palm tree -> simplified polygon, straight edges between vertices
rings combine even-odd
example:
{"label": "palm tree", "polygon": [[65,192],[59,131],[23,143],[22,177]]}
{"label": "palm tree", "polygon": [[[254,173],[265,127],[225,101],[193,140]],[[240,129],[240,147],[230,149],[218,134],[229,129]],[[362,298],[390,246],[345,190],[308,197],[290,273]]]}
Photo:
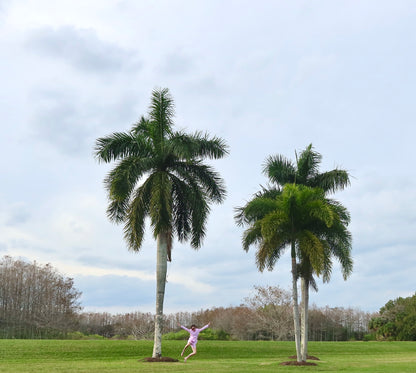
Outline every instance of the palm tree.
{"label": "palm tree", "polygon": [[[272,156],[267,159],[263,170],[273,184],[280,187],[288,183],[294,183],[323,189],[326,194],[341,190],[350,184],[348,171],[337,168],[327,172],[320,173],[319,168],[322,158],[321,154],[313,150],[312,143],[304,149],[298,157],[296,153],[296,164],[280,155]],[[301,282],[302,303],[301,331],[302,339],[301,343],[302,356],[303,362],[307,357],[308,325],[308,310],[309,290],[310,284],[317,291],[316,283],[313,278],[313,274],[306,258],[303,262],[299,269],[303,270],[299,275]],[[352,262],[350,253],[351,247],[351,238],[348,232],[343,232],[345,236],[346,241],[340,239],[338,243],[339,248],[332,247],[332,252],[328,252],[329,258],[333,255],[340,261],[344,278],[345,280],[352,271]],[[348,226],[350,219],[349,213],[342,206],[338,204],[339,212],[342,219],[342,227]],[[330,269],[323,278],[324,282],[330,281]],[[329,269],[331,268],[330,261],[328,263]],[[334,200],[333,203],[337,204]]]}
{"label": "palm tree", "polygon": [[[323,190],[319,188],[312,188],[301,185],[291,184],[286,184],[281,191],[268,191],[256,197],[239,210],[236,216],[237,223],[248,226],[243,235],[243,248],[247,251],[251,245],[257,245],[256,262],[259,270],[263,271],[266,267],[271,271],[286,249],[290,247],[292,267],[292,293],[294,308],[295,341],[298,361],[302,361],[300,338],[300,329],[297,288],[298,275],[304,275],[305,271],[298,274],[298,268],[302,269],[301,265],[307,263],[306,267],[318,275],[327,273],[330,269],[327,252],[331,246],[332,242],[337,240],[336,232],[331,229],[341,223],[341,218],[338,214],[337,205],[326,198]],[[301,264],[297,265],[297,258]]]}
{"label": "palm tree", "polygon": [[[352,262],[350,254],[351,246],[351,236],[346,228],[350,219],[348,211],[336,201],[325,199],[336,213],[329,232],[325,232],[325,224],[317,225],[320,230],[314,233],[319,237],[324,237],[327,243],[323,252],[324,256],[312,257],[317,254],[310,251],[296,250],[296,245],[291,244],[294,315],[295,341],[298,361],[305,361],[307,357],[307,345],[309,286],[317,290],[313,274],[319,274],[312,263],[317,260],[322,260],[322,272],[324,281],[329,281],[332,267],[332,260],[331,256],[335,256],[341,263],[344,279],[352,272]],[[263,187],[261,192],[257,193],[251,201],[241,208],[237,208],[237,213],[236,217],[237,223],[250,225],[251,229],[247,230],[243,238],[243,246],[248,250],[247,242],[250,242],[250,236],[255,240],[251,243],[261,244],[263,239],[261,231],[254,229],[255,222],[263,219],[268,212],[267,208],[273,209],[273,205],[269,202],[270,197],[274,198],[280,194],[284,185],[290,183],[312,187],[318,187],[326,194],[343,188],[349,184],[349,176],[347,171],[336,169],[323,173],[319,173],[319,165],[322,158],[320,154],[314,151],[311,144],[297,157],[295,164],[281,155],[267,158],[264,171],[274,185],[267,189]],[[302,299],[302,316],[300,319],[298,301],[297,280],[300,276],[301,281]],[[271,258],[280,257],[282,248],[270,250]],[[296,261],[297,256],[300,261],[298,265]],[[304,250],[307,246],[302,246]]]}
{"label": "palm tree", "polygon": [[161,344],[163,320],[163,311],[167,266],[167,261],[171,261],[172,241],[175,235],[180,242],[190,241],[191,247],[196,249],[200,246],[205,235],[205,228],[211,202],[220,203],[225,199],[225,189],[223,181],[217,172],[210,166],[202,162],[204,158],[219,159],[228,154],[228,147],[221,138],[208,136],[199,132],[192,134],[173,131],[174,103],[168,89],[153,90],[147,119],[143,117],[126,133],[115,133],[96,140],[95,157],[102,162],[116,162],[115,166],[109,173],[105,180],[105,186],[108,192],[109,202],[107,214],[111,221],[124,224],[124,237],[130,250],[138,252],[141,247],[145,230],[145,219],[149,217],[154,236],[157,241],[157,277],[155,329],[153,357],[162,357],[162,348]]}
{"label": "palm tree", "polygon": [[[336,201],[326,198],[327,202],[335,213],[332,225],[328,227],[324,224],[317,225],[315,234],[320,237],[325,237],[326,244],[324,252],[322,274],[323,283],[329,282],[332,270],[332,258],[337,259],[340,264],[341,270],[344,280],[346,280],[352,271],[353,264],[351,256],[352,238],[350,233],[347,228],[350,221],[350,216],[346,208]],[[301,303],[301,357],[302,361],[306,361],[308,354],[308,319],[309,287],[317,291],[316,283],[313,277],[315,273],[319,276],[319,273],[315,272],[310,258],[313,253],[300,251],[300,262],[298,268],[298,274],[300,278],[301,286],[301,294],[302,298]]]}

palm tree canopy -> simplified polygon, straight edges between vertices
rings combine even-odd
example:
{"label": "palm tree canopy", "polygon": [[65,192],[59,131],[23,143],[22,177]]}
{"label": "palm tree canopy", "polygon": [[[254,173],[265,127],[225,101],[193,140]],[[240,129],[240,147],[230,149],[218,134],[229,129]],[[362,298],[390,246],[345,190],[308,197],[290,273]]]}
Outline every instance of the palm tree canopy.
{"label": "palm tree canopy", "polygon": [[267,267],[270,271],[291,242],[295,244],[296,250],[296,255],[299,259],[306,258],[314,273],[321,274],[326,278],[330,275],[330,257],[329,253],[338,254],[344,259],[345,274],[350,273],[352,264],[350,256],[351,242],[351,237],[345,225],[349,220],[349,216],[346,210],[339,204],[326,198],[323,190],[319,188],[312,188],[301,185],[287,184],[280,193],[276,193],[274,198],[261,194],[239,209],[235,219],[241,224],[249,225],[243,235],[243,248],[247,251],[252,244],[258,246],[256,257],[257,266],[261,272]]}
{"label": "palm tree canopy", "polygon": [[160,232],[168,233],[170,250],[172,237],[175,233],[180,241],[191,240],[191,247],[198,248],[205,234],[205,226],[211,202],[219,203],[224,200],[226,193],[223,180],[213,168],[202,161],[206,158],[219,159],[228,154],[228,148],[224,140],[218,137],[211,137],[206,133],[196,132],[192,134],[173,130],[174,104],[168,89],[153,90],[148,116],[140,119],[129,132],[117,132],[96,141],[95,155],[98,160],[105,163],[116,162],[115,166],[109,173],[104,182],[108,192],[109,202],[107,213],[110,220],[116,223],[124,223],[125,238],[131,250],[138,251],[141,246],[145,229],[145,219],[149,217],[155,238]]}
{"label": "palm tree canopy", "polygon": [[311,143],[307,148],[300,153],[299,158],[296,153],[296,164],[281,155],[271,156],[267,158],[264,166],[263,171],[274,184],[282,186],[288,183],[293,183],[322,188],[326,192],[332,192],[343,189],[350,184],[349,175],[346,170],[336,169],[323,173],[319,173],[319,166],[322,160],[321,154],[316,152],[313,148]]}

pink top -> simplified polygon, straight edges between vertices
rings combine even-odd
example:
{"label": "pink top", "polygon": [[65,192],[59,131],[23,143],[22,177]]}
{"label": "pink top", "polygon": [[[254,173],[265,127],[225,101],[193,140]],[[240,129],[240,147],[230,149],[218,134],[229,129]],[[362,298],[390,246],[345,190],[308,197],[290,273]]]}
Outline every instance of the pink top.
{"label": "pink top", "polygon": [[208,324],[199,329],[197,327],[195,330],[189,329],[181,325],[181,328],[185,330],[190,333],[190,336],[187,342],[194,346],[196,345],[198,336],[201,331],[209,327],[209,324]]}

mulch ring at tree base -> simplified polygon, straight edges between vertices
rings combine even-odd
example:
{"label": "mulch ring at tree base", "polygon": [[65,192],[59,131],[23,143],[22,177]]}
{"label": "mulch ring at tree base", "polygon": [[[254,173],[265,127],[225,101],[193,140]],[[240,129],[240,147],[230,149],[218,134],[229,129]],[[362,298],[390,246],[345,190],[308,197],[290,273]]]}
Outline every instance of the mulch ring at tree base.
{"label": "mulch ring at tree base", "polygon": [[158,357],[154,358],[152,357],[148,357],[138,361],[147,362],[178,362],[179,360],[168,357]]}
{"label": "mulch ring at tree base", "polygon": [[[308,362],[303,362],[291,361],[287,361],[289,362],[284,362],[279,365],[287,365],[304,366],[314,366],[318,365],[316,363]],[[320,359],[314,356],[310,356],[308,355],[307,359],[310,360],[320,360]],[[288,357],[292,359],[297,359],[297,356],[295,355]]]}

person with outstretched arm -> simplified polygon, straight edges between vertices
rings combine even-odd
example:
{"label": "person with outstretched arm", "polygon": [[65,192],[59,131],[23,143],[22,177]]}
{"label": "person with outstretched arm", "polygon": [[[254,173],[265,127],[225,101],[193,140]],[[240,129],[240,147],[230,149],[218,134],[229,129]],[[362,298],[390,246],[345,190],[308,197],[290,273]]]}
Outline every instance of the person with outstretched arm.
{"label": "person with outstretched arm", "polygon": [[183,356],[187,347],[191,345],[192,351],[189,355],[184,358],[184,362],[186,362],[188,358],[189,358],[197,353],[196,345],[198,341],[198,336],[201,331],[209,327],[210,325],[210,321],[209,323],[201,328],[196,328],[196,325],[191,325],[190,329],[187,328],[178,323],[178,326],[190,333],[190,335],[188,341],[183,350],[181,354],[181,356]]}

